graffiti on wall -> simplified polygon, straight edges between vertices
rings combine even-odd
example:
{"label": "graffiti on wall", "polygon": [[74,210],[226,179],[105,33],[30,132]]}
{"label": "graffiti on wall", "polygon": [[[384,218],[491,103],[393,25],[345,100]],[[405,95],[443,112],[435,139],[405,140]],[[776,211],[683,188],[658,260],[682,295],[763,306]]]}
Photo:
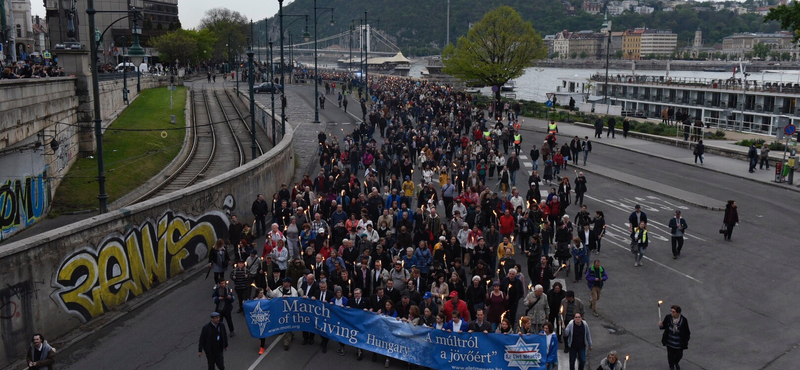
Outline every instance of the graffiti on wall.
{"label": "graffiti on wall", "polygon": [[162,283],[199,263],[204,263],[216,240],[227,237],[228,218],[223,211],[209,211],[195,218],[173,213],[170,209],[156,220],[149,219],[124,234],[116,233],[108,236],[95,248],[88,246],[69,255],[62,263],[54,276],[55,298],[68,312],[88,321]]}
{"label": "graffiti on wall", "polygon": [[54,163],[50,164],[55,169],[53,176],[59,175],[63,172],[68,170],[71,162],[78,153],[78,148],[73,137],[76,135],[77,127],[73,125],[63,125],[64,127],[58,133],[55,139],[60,145],[54,152]]}
{"label": "graffiti on wall", "polygon": [[3,334],[4,352],[8,355],[15,353],[15,349],[19,343],[27,343],[35,328],[34,321],[34,315],[32,307],[32,303],[38,290],[37,285],[42,285],[42,282],[25,281],[13,284],[5,283],[0,288],[0,330]]}
{"label": "graffiti on wall", "polygon": [[0,185],[0,241],[4,240],[19,231],[31,225],[46,215],[49,207],[49,182],[46,178],[46,167],[41,173],[35,176],[27,176],[23,179],[8,180]]}

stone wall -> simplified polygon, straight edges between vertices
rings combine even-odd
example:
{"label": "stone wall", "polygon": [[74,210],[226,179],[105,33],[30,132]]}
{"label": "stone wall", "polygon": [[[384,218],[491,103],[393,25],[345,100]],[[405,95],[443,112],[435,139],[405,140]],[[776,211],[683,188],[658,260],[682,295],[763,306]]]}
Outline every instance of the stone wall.
{"label": "stone wall", "polygon": [[[91,99],[80,95],[82,79],[74,77],[59,78],[2,80],[0,85],[0,242],[37,221],[48,214],[51,199],[61,181],[80,154],[90,155],[95,146],[91,109]],[[100,81],[101,116],[105,128],[127,107],[123,100],[123,80]],[[142,77],[142,89],[165,86],[170,82],[168,77],[148,77]],[[130,102],[137,97],[135,77],[128,79],[129,96]],[[90,110],[88,114],[84,111],[88,106]]]}
{"label": "stone wall", "polygon": [[205,263],[211,247],[218,238],[226,238],[230,214],[238,214],[242,222],[250,222],[249,206],[258,193],[271,194],[279,190],[279,184],[291,182],[295,166],[292,128],[288,124],[286,136],[269,152],[239,168],[185,189],[122,209],[104,214],[29,238],[0,245],[0,282],[0,329],[3,334],[0,345],[0,368],[23,357],[31,335],[35,332],[45,333],[50,338],[56,338],[95,319],[179,274]]}

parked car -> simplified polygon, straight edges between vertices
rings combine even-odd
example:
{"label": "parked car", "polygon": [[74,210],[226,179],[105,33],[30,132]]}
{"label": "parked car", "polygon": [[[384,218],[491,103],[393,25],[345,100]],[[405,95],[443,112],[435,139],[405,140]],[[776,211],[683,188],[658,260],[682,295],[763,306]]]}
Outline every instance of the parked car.
{"label": "parked car", "polygon": [[273,85],[274,87],[274,92],[279,93],[283,91],[283,87],[279,84],[274,84],[270,82],[265,82],[254,87],[254,92],[257,93],[269,93],[273,91]]}

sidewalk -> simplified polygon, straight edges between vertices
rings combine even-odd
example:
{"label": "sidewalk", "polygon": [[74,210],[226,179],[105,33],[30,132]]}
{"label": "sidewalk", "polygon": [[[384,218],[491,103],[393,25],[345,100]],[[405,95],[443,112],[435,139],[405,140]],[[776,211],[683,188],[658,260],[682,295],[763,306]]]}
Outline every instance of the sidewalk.
{"label": "sidewalk", "polygon": [[[794,191],[800,192],[798,186],[774,182],[775,174],[774,160],[769,170],[757,170],[753,173],[748,173],[748,163],[745,161],[707,153],[711,150],[737,151],[746,155],[748,148],[736,145],[732,141],[720,140],[703,140],[707,151],[702,168],[740,178]],[[616,129],[617,139],[604,137],[608,128],[604,128],[602,139],[593,138],[593,142],[642,154],[691,166],[702,166],[694,163],[694,156],[691,150],[679,147],[631,137],[631,132],[628,137],[623,139],[621,129]],[[559,135],[569,137],[579,136],[581,138],[587,137],[594,138],[594,128],[581,122],[572,123],[558,122]],[[520,123],[523,130],[544,131],[547,123],[545,120],[519,116],[525,121]]]}

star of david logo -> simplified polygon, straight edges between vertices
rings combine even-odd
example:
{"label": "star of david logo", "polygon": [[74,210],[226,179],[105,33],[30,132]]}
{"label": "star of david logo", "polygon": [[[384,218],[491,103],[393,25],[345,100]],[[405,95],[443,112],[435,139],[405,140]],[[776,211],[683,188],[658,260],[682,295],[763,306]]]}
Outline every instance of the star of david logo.
{"label": "star of david logo", "polygon": [[520,337],[516,344],[506,346],[506,352],[504,358],[508,363],[508,367],[517,367],[521,370],[527,370],[532,367],[535,368],[541,366],[542,355],[539,351],[539,343],[528,344]]}
{"label": "star of david logo", "polygon": [[250,314],[250,324],[259,326],[259,333],[261,336],[264,332],[267,325],[271,322],[270,317],[270,311],[264,311],[261,307],[261,302],[258,302],[254,309]]}

